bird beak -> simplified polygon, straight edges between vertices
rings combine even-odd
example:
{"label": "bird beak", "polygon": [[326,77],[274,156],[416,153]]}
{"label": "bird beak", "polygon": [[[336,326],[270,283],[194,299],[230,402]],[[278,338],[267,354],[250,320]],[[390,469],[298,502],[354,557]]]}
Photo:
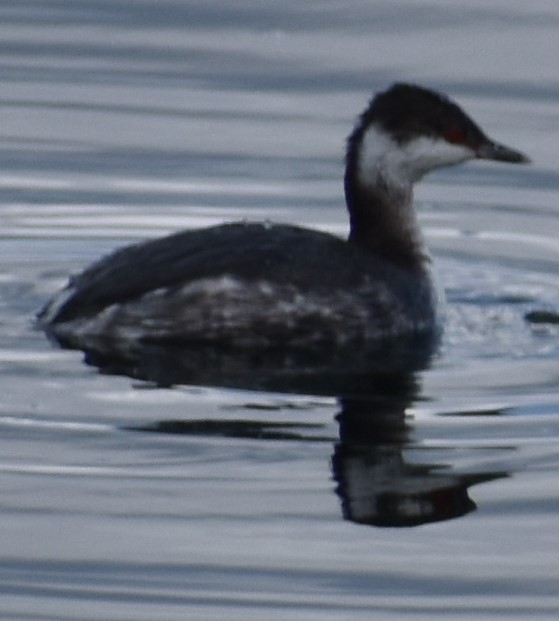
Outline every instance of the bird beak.
{"label": "bird beak", "polygon": [[522,153],[506,146],[489,140],[484,143],[476,150],[476,157],[480,159],[491,160],[512,163],[530,163],[531,161],[529,157]]}

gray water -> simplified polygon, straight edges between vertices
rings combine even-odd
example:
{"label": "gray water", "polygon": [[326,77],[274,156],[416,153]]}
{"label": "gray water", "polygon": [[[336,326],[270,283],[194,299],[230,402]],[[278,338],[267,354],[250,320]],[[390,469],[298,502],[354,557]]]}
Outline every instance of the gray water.
{"label": "gray water", "polygon": [[[559,76],[559,5],[545,1],[317,1],[249,2],[156,0],[14,1],[0,3],[0,431],[0,618],[21,620],[180,620],[558,619],[559,610],[559,325],[526,321],[526,313],[559,310]],[[77,352],[59,350],[32,326],[32,315],[72,272],[123,243],[186,228],[243,218],[288,221],[344,235],[347,230],[341,181],[344,139],[370,95],[395,80],[412,80],[449,92],[496,139],[530,154],[530,168],[477,163],[431,175],[416,191],[419,214],[447,302],[447,327],[442,347],[428,368],[383,393],[386,400],[341,400],[323,390],[278,391],[182,384],[163,389],[144,379],[99,372]],[[396,425],[371,422],[376,411],[388,409]],[[396,523],[403,515],[418,515],[415,527]],[[389,494],[398,509],[377,504]]]}

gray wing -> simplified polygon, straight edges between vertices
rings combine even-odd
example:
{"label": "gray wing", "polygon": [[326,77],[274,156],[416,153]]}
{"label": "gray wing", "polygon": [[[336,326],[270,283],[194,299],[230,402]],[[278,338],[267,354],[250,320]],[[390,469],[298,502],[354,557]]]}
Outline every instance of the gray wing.
{"label": "gray wing", "polygon": [[249,280],[269,280],[279,283],[287,283],[309,290],[313,289],[357,286],[366,278],[386,279],[385,268],[376,263],[369,254],[343,240],[328,234],[286,225],[248,224],[240,223],[182,232],[163,238],[126,247],[102,259],[71,279],[67,287],[39,313],[39,320],[49,324],[66,321],[82,316],[91,316],[108,306],[139,297],[151,290],[178,287],[202,278],[229,274]]}

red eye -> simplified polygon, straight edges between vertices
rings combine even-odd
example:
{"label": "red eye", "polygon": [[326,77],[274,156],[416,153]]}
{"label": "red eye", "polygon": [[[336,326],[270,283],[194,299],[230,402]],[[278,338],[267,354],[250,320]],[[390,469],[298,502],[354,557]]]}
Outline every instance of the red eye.
{"label": "red eye", "polygon": [[459,127],[455,126],[450,128],[445,132],[444,136],[447,142],[458,144],[466,144],[466,136],[464,131]]}

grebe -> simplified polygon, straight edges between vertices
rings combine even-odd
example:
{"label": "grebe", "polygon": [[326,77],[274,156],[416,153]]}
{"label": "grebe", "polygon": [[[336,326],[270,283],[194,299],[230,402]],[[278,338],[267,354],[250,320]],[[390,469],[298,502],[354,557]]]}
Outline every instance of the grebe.
{"label": "grebe", "polygon": [[283,224],[235,223],[178,233],[164,238],[125,247],[95,263],[76,276],[40,312],[37,319],[44,330],[65,346],[84,348],[97,339],[113,339],[210,344],[244,348],[266,347],[301,348],[366,344],[412,335],[438,332],[437,300],[412,202],[412,186],[431,170],[477,158],[514,163],[529,162],[524,154],[494,142],[451,100],[436,92],[415,85],[397,84],[373,97],[347,141],[345,193],[351,228],[347,241],[325,233]]}

